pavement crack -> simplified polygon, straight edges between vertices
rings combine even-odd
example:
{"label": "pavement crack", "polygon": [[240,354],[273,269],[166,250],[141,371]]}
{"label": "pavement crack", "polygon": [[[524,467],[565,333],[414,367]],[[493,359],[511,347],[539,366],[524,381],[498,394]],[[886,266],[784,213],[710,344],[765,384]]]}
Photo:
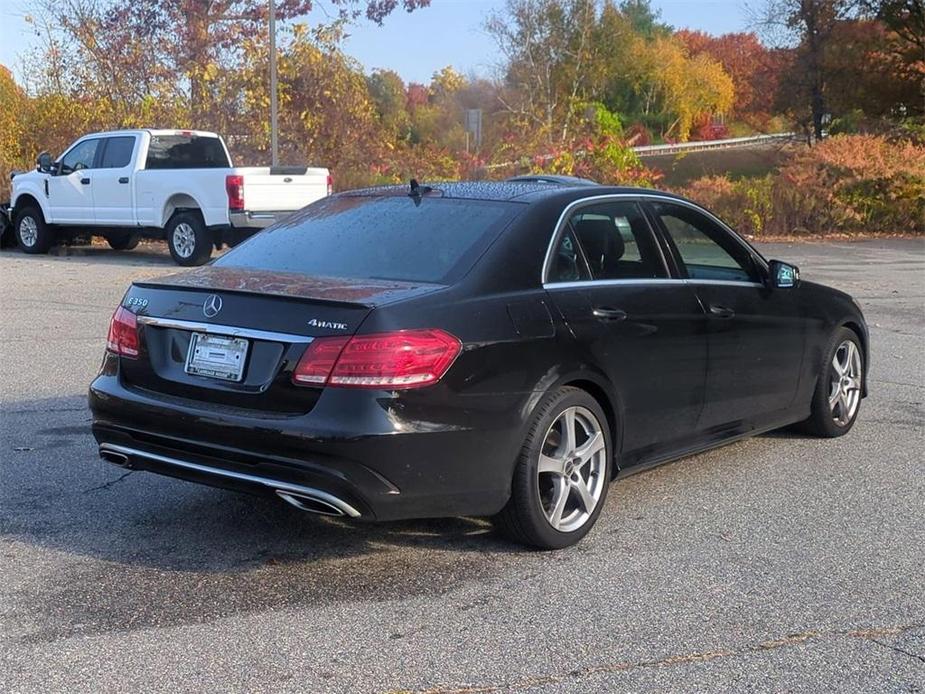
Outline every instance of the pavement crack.
{"label": "pavement crack", "polygon": [[602,674],[633,671],[639,669],[669,667],[708,662],[724,658],[754,654],[837,637],[861,638],[923,661],[923,657],[879,640],[883,636],[896,636],[910,630],[925,628],[925,623],[851,630],[808,630],[745,645],[738,648],[721,648],[692,653],[672,655],[656,659],[617,662],[585,667],[565,672],[538,675],[511,682],[492,684],[477,684],[430,688],[416,691],[420,694],[485,694],[503,691],[523,690],[560,683],[564,681]]}
{"label": "pavement crack", "polygon": [[101,485],[95,487],[89,488],[83,491],[84,494],[102,490],[107,490],[133,473],[135,471],[128,471],[123,474],[117,478],[104,483]]}
{"label": "pavement crack", "polygon": [[918,660],[925,664],[925,656],[923,656],[907,650],[895,645],[883,642],[875,638],[869,638],[870,641],[883,647]]}

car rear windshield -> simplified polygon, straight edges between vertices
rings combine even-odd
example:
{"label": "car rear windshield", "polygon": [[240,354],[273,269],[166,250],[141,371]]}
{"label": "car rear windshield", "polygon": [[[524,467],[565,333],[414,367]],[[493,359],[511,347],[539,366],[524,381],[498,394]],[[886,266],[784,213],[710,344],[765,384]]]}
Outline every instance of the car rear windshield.
{"label": "car rear windshield", "polygon": [[290,218],[256,235],[215,262],[219,266],[244,267],[334,277],[449,283],[466,273],[500,231],[523,207],[517,203],[436,198],[334,196],[316,202]]}
{"label": "car rear windshield", "polygon": [[226,151],[217,137],[176,134],[169,135],[155,135],[151,137],[145,167],[149,169],[184,169],[207,168],[228,168],[230,164]]}

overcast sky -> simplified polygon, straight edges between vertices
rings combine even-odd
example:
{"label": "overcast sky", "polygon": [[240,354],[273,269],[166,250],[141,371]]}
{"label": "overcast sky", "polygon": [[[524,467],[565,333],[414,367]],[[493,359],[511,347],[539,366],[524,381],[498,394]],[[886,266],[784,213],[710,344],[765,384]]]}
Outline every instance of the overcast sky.
{"label": "overcast sky", "polygon": [[[407,81],[427,82],[435,70],[450,64],[462,72],[490,73],[497,61],[497,52],[491,40],[481,28],[484,17],[492,10],[503,8],[505,0],[432,0],[431,7],[408,14],[400,10],[388,18],[382,28],[365,22],[354,27],[344,48],[368,69],[380,67],[394,69]],[[699,29],[716,34],[745,30],[746,22],[743,0],[653,0],[653,5],[662,11],[662,20],[676,27]],[[30,4],[27,0],[0,0],[0,62],[10,68],[18,78],[28,67],[24,63],[29,48],[36,44],[35,33],[25,20]]]}

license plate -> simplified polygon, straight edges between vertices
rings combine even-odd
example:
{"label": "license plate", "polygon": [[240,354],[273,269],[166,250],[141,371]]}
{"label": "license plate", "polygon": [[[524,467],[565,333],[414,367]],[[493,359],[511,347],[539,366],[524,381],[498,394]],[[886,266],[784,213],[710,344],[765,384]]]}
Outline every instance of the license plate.
{"label": "license plate", "polygon": [[242,381],[248,346],[248,341],[244,339],[212,335],[201,333],[192,333],[185,369],[186,373],[208,377],[226,381],[237,382]]}

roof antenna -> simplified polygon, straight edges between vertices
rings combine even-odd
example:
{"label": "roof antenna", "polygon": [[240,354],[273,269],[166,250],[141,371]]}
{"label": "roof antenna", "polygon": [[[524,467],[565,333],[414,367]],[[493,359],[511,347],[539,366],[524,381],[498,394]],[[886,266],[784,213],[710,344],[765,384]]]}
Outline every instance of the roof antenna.
{"label": "roof antenna", "polygon": [[410,191],[408,196],[419,200],[422,195],[430,193],[433,190],[431,186],[421,186],[416,179],[412,178],[410,181]]}

